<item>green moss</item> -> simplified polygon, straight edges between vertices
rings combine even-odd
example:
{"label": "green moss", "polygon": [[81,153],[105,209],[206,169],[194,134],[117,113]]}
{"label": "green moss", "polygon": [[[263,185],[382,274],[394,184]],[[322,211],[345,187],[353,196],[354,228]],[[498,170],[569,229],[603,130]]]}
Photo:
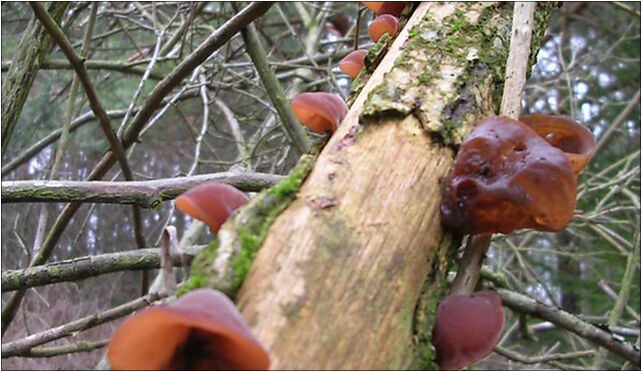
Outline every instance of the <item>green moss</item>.
{"label": "green moss", "polygon": [[239,239],[241,244],[241,248],[237,256],[234,258],[233,263],[234,272],[233,287],[236,288],[240,287],[248,271],[260,245],[259,236],[255,235],[244,229],[240,229],[239,234]]}
{"label": "green moss", "polygon": [[192,290],[199,288],[208,287],[206,278],[209,276],[210,266],[216,257],[219,244],[216,236],[209,244],[194,257],[191,264],[190,276],[188,280],[177,288],[176,296],[179,297]]}
{"label": "green moss", "polygon": [[[387,74],[382,84],[371,91],[359,118],[361,123],[376,123],[385,117],[415,115],[423,125],[424,129],[432,134],[438,134],[444,143],[456,145],[460,143],[478,118],[492,114],[501,99],[505,66],[509,45],[511,25],[512,4],[480,4],[462,3],[456,5],[456,9],[442,19],[436,20],[430,11],[409,32],[409,38],[391,70]],[[493,101],[488,100],[489,93]]]}
{"label": "green moss", "polygon": [[198,275],[192,274],[188,280],[180,286],[178,288],[176,292],[176,297],[178,298],[188,292],[196,289],[205,287],[204,283],[205,283],[204,277],[202,275]]}

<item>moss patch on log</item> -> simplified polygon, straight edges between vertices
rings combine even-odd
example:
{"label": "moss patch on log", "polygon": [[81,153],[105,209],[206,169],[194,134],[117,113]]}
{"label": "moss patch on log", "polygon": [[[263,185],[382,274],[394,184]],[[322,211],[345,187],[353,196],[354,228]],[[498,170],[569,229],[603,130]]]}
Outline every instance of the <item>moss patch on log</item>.
{"label": "moss patch on log", "polygon": [[[510,40],[512,6],[506,4],[472,3],[448,3],[438,5],[410,30],[407,43],[392,69],[387,73],[383,83],[370,93],[360,117],[360,123],[376,122],[383,116],[397,116],[416,115],[426,131],[437,136],[446,144],[458,145],[467,134],[478,117],[487,116],[493,113],[501,98],[505,66]],[[485,93],[489,86],[490,94]]]}

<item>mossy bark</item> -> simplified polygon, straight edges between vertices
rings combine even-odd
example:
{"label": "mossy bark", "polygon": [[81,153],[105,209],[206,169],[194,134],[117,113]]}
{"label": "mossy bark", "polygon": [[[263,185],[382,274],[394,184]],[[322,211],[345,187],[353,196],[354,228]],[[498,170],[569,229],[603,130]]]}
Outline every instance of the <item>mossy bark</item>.
{"label": "mossy bark", "polygon": [[[237,304],[244,318],[269,351],[272,369],[377,369],[436,368],[430,340],[434,311],[446,288],[446,274],[459,238],[443,231],[439,219],[442,181],[447,174],[455,152],[449,145],[457,145],[479,119],[493,113],[501,93],[505,62],[510,40],[512,5],[489,3],[422,3],[415,11],[355,100],[346,118],[324,148],[291,204],[273,220],[238,293]],[[237,225],[237,237],[243,225]]]}
{"label": "mossy bark", "polygon": [[[30,22],[17,49],[17,54],[10,67],[2,85],[2,147],[1,153],[4,155],[27,97],[38,71],[43,58],[49,54],[52,43],[52,39],[42,25],[33,18]],[[54,2],[49,5],[47,10],[56,22],[60,22],[69,3],[63,2]]]}

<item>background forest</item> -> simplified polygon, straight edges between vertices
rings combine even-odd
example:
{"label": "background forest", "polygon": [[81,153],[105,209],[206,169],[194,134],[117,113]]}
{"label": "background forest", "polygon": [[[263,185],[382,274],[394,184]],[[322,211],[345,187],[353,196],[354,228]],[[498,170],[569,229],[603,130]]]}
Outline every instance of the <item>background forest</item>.
{"label": "background forest", "polygon": [[[567,228],[558,234],[523,230],[508,237],[495,234],[486,263],[490,273],[498,273],[511,289],[563,309],[639,347],[640,343],[640,3],[586,3],[564,3],[552,17],[523,97],[523,113],[551,113],[570,117],[590,128],[598,141],[598,151],[579,179],[577,213]],[[171,90],[157,107],[135,144],[125,151],[135,180],[147,180],[239,170],[284,175],[295,165],[299,155],[291,142],[246,50],[239,32]],[[211,34],[245,5],[226,2],[195,3],[181,2],[74,2],[45,6],[58,21],[75,51],[85,57],[85,66],[115,132],[123,134],[156,85]],[[22,110],[18,112],[14,132],[5,132],[6,98],[19,92],[24,83],[4,91],[14,58],[20,58],[20,40],[38,24],[28,3],[2,2],[2,180],[83,180],[109,148],[69,62],[55,42],[32,52],[41,55],[40,65]],[[371,45],[366,29],[373,16],[357,3],[293,2],[276,4],[254,22],[270,63],[288,97],[307,91],[325,91],[347,96],[350,80],[337,69],[337,62],[350,51]],[[181,237],[192,219],[176,211],[169,200],[154,208],[140,209],[140,221],[135,221],[130,205],[83,203],[57,241],[48,262],[134,250],[139,246],[158,247],[164,226],[171,223]],[[141,297],[141,272],[125,270],[82,280],[29,288],[8,330],[3,323],[2,345],[123,304]],[[635,369],[627,360],[551,323],[505,310],[506,326],[494,353],[474,369]],[[10,203],[2,202],[2,271],[25,268],[47,240],[47,234],[65,207],[64,203]],[[17,357],[2,358],[2,369],[92,369],[104,354],[104,345],[123,318],[75,330],[72,336],[59,339]],[[113,166],[103,180],[124,180],[118,166]],[[6,290],[3,276],[2,311],[15,292]],[[206,231],[197,243],[206,245],[211,237]],[[308,132],[310,139],[319,140],[320,136]]]}

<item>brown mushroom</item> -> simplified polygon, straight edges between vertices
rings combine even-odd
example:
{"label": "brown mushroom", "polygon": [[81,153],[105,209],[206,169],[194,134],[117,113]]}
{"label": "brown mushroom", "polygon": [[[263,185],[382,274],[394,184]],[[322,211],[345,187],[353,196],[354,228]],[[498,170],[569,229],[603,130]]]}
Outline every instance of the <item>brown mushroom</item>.
{"label": "brown mushroom", "polygon": [[234,187],[229,185],[215,182],[211,182],[194,187],[176,198],[175,205],[180,211],[206,223],[214,235],[217,232],[222,224],[227,220],[228,216],[241,206],[246,203],[248,199],[246,195]]}
{"label": "brown mushroom", "polygon": [[552,145],[565,153],[574,172],[577,176],[584,169],[593,155],[596,149],[596,143],[593,135],[586,127],[576,122],[564,117],[538,114],[519,117],[519,120],[531,128]]}
{"label": "brown mushroom", "polygon": [[316,92],[312,93],[304,93],[297,95],[291,102],[291,108],[297,118],[301,123],[312,131],[318,133],[334,132],[336,128],[347,114],[347,108],[344,101],[338,95],[322,92]]}
{"label": "brown mushroom", "polygon": [[441,207],[441,217],[444,225],[468,234],[476,234],[500,232],[506,234],[520,228],[533,228],[545,231],[557,231],[563,229],[573,215],[576,200],[576,178],[565,154],[551,145],[525,124],[505,117],[498,116],[485,119],[478,124],[462,144],[451,169]]}
{"label": "brown mushroom", "polygon": [[364,66],[364,59],[367,54],[367,50],[355,50],[347,55],[342,59],[338,63],[340,70],[347,75],[352,79],[356,78],[356,77]]}
{"label": "brown mushroom", "polygon": [[486,357],[492,351],[500,336],[504,325],[504,316],[499,296],[494,291],[483,291],[470,294],[449,296],[442,300],[436,311],[431,341],[437,353],[437,361],[441,369],[450,370],[460,369],[475,363]]}
{"label": "brown mushroom", "polygon": [[169,306],[157,307],[145,310],[125,321],[116,331],[107,349],[107,357],[111,367],[116,370],[262,370],[269,368],[269,358],[265,349],[249,330],[232,302],[220,292],[209,289],[201,289],[187,293]]}
{"label": "brown mushroom", "polygon": [[373,20],[368,29],[368,33],[372,41],[376,43],[380,38],[383,34],[388,33],[392,37],[396,36],[397,32],[399,31],[400,25],[398,19],[392,15],[388,14],[384,14],[378,16]]}

